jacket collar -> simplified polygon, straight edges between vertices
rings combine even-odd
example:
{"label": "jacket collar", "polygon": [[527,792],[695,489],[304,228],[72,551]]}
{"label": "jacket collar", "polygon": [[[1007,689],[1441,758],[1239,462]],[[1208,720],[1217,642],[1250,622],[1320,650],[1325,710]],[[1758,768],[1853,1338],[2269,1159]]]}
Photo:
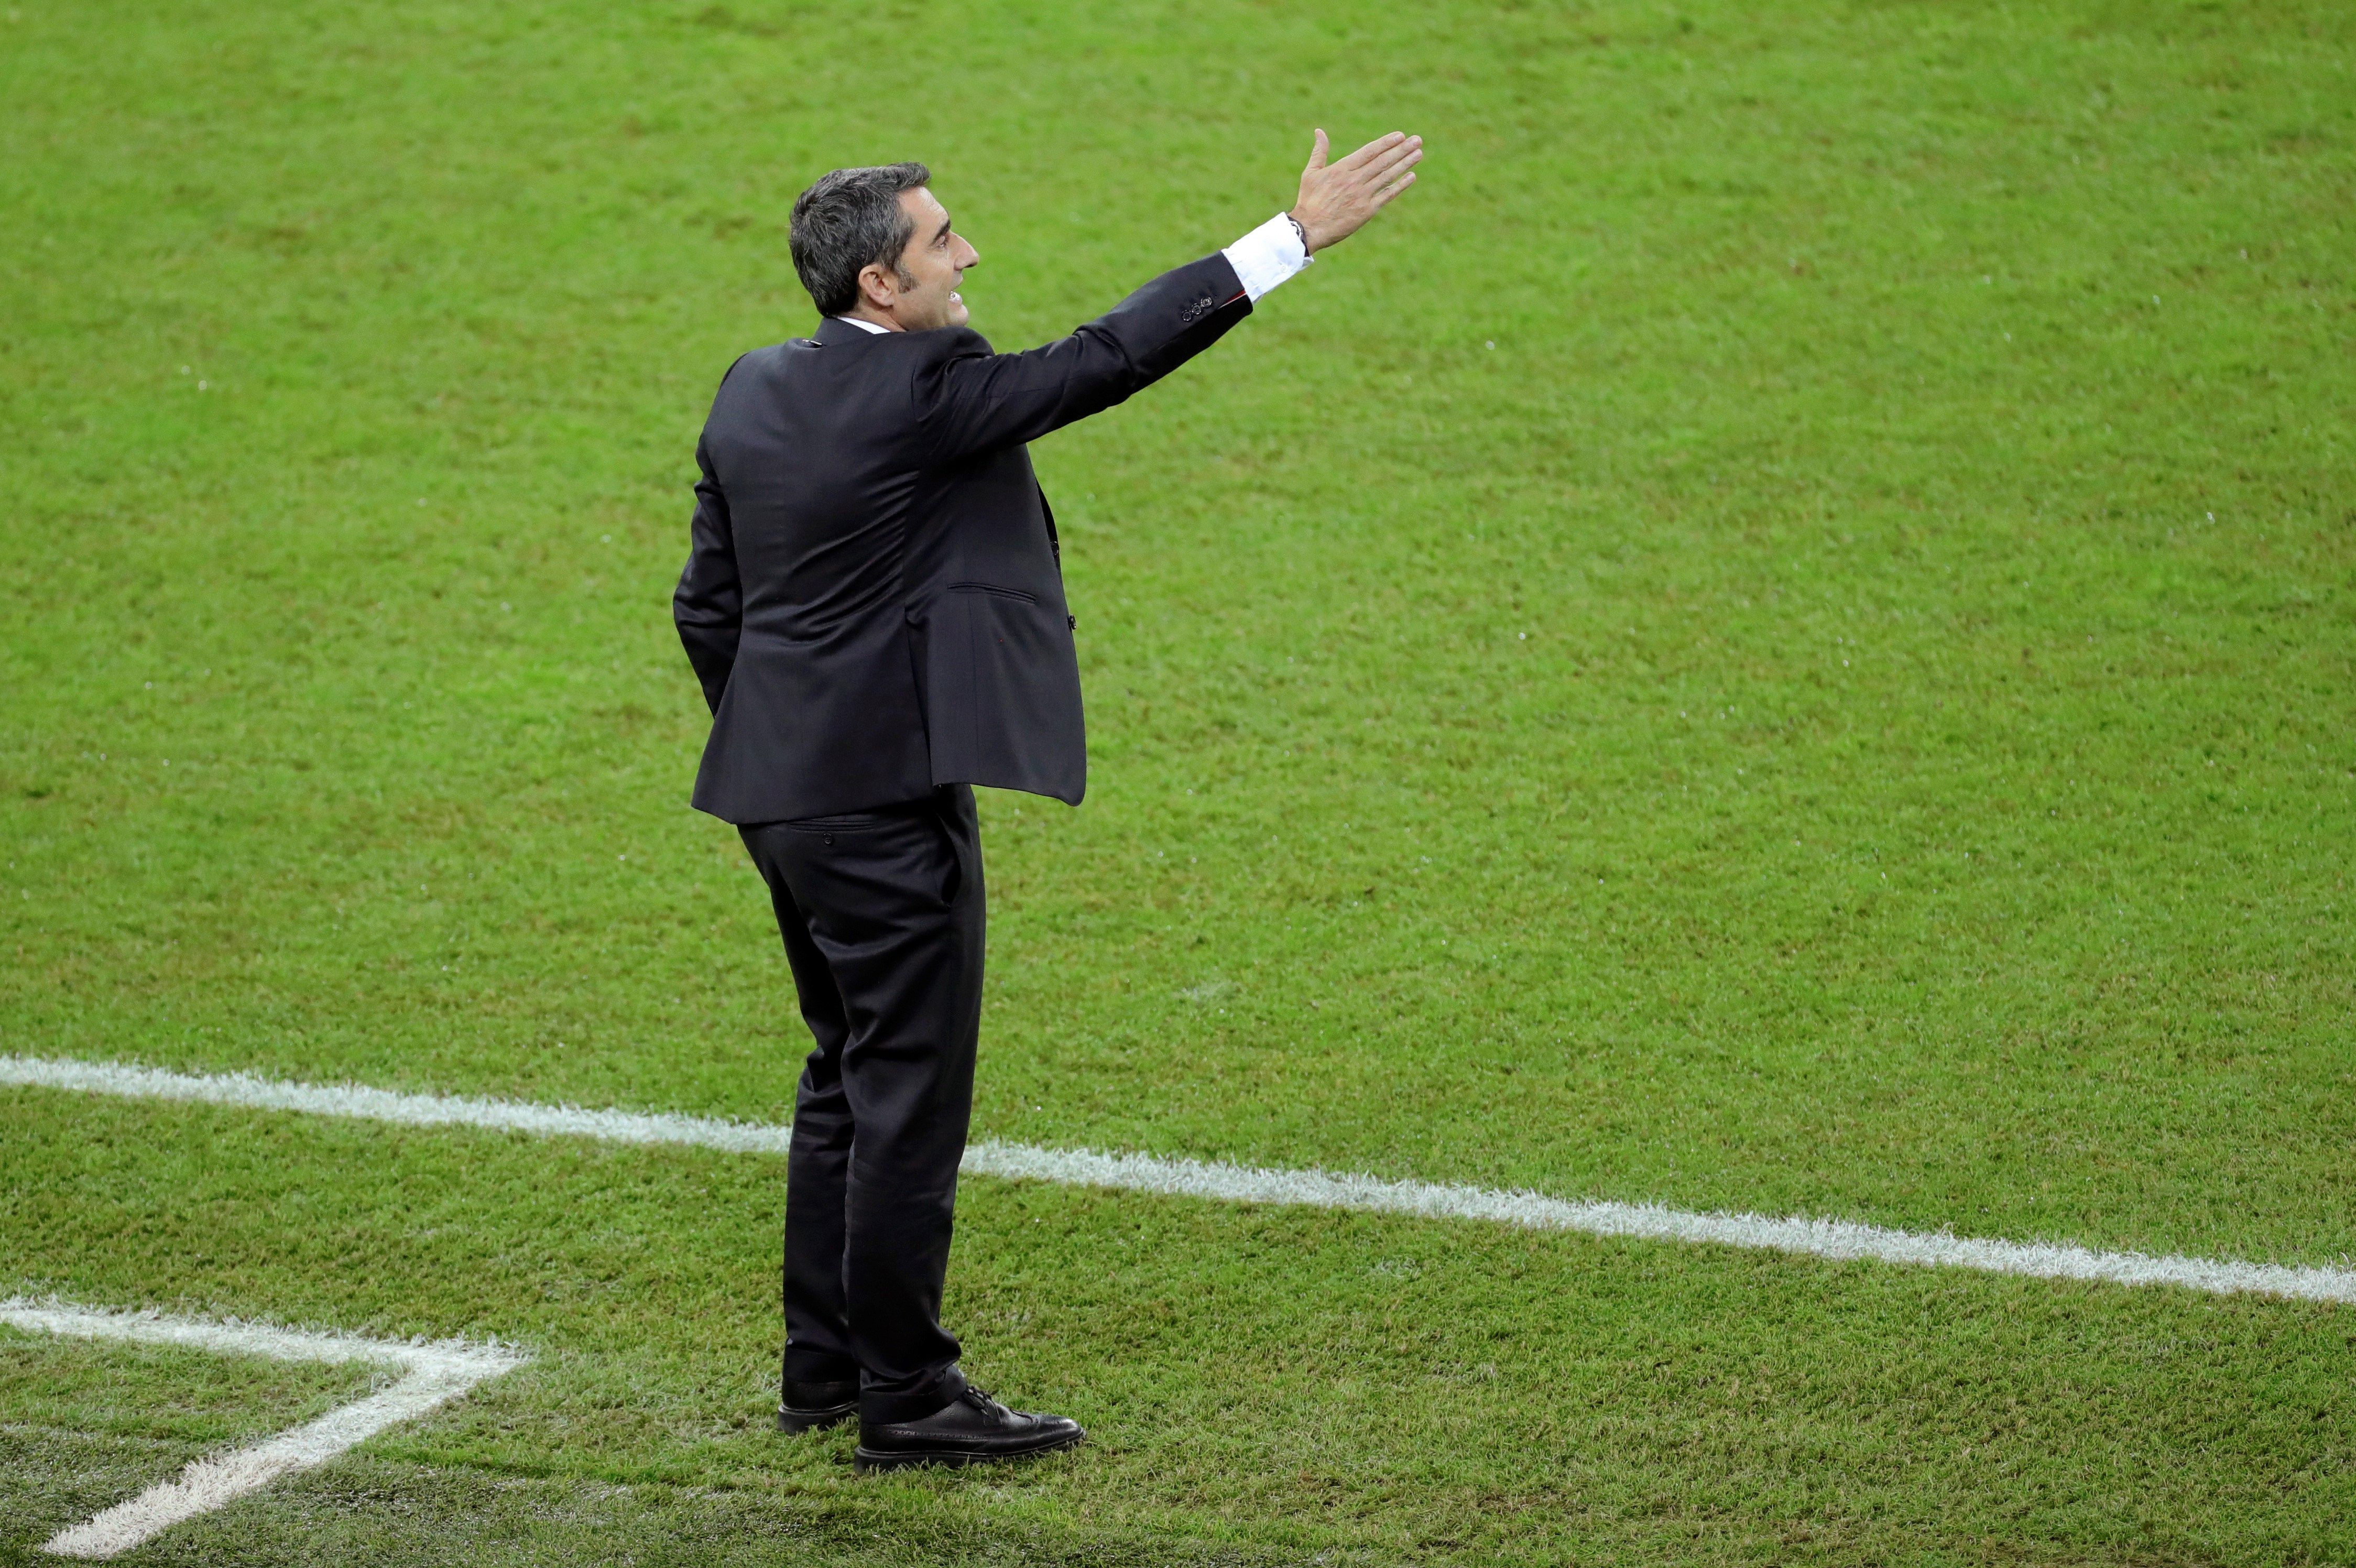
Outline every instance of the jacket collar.
{"label": "jacket collar", "polygon": [[823,319],[811,336],[813,340],[820,345],[829,347],[865,341],[876,336],[851,323],[830,316]]}

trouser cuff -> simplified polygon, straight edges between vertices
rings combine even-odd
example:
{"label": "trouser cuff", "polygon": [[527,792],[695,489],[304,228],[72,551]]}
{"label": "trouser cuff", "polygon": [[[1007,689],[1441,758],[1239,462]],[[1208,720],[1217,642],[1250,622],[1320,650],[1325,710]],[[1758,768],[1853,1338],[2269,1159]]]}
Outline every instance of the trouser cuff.
{"label": "trouser cuff", "polygon": [[860,1398],[860,1417],[864,1423],[887,1423],[922,1420],[944,1409],[964,1392],[968,1383],[958,1365],[953,1364],[927,1376],[915,1388],[907,1390],[868,1383],[862,1387]]}
{"label": "trouser cuff", "polygon": [[789,1345],[783,1355],[783,1377],[787,1381],[801,1384],[814,1384],[860,1381],[861,1373],[858,1363],[848,1357]]}

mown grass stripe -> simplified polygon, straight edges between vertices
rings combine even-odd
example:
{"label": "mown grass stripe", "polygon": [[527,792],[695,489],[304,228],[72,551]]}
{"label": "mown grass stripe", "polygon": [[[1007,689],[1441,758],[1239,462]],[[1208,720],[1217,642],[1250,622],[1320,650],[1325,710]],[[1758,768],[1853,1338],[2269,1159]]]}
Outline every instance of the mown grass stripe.
{"label": "mown grass stripe", "polygon": [[[1841,1220],[1681,1210],[1658,1205],[1568,1200],[1538,1194],[1307,1170],[1269,1169],[1186,1159],[983,1142],[969,1146],[962,1167],[969,1173],[1223,1201],[1293,1205],[1488,1222],[1603,1236],[1769,1250],[1818,1257],[2138,1286],[2167,1285],[2221,1294],[2253,1294],[2296,1299],[2356,1303],[2356,1271],[2087,1249],[2065,1242],[2012,1240],[1913,1231]],[[191,1101],[419,1125],[460,1125],[624,1143],[683,1144],[738,1153],[785,1155],[791,1128],[698,1117],[545,1105],[503,1100],[400,1092],[357,1086],[318,1086],[242,1074],[196,1075],[122,1064],[0,1056],[0,1083],[145,1099]]]}

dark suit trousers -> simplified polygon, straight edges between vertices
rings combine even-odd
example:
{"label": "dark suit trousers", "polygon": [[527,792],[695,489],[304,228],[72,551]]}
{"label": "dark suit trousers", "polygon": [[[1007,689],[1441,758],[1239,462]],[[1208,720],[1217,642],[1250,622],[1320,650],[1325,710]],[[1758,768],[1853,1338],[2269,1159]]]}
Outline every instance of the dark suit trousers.
{"label": "dark suit trousers", "polygon": [[958,1340],[939,1325],[958,1174],[969,1130],[983,976],[985,903],[976,812],[971,788],[959,783],[898,808],[741,827],[742,837],[770,889],[803,1014],[816,1041],[800,1079],[789,1155],[784,1268],[785,1377],[797,1381],[860,1380],[862,1418],[873,1422],[921,1419],[961,1391]]}

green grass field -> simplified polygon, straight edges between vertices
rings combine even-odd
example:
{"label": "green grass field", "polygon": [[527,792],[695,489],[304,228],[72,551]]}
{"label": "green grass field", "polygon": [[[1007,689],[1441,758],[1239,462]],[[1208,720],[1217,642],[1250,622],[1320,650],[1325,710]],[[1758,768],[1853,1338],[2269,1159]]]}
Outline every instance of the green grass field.
{"label": "green grass field", "polygon": [[[831,166],[916,156],[985,258],[965,294],[1001,347],[1042,341],[1288,200],[1312,125],[1430,138],[1419,188],[1168,384],[1033,449],[1063,527],[1093,732],[1089,803],[985,799],[994,925],[979,1134],[2293,1263],[2356,1253],[2356,12],[2319,4],[1175,4],[265,5],[64,3],[0,16],[0,1051],[784,1121],[805,1042],[763,895],[730,830],[684,805],[706,716],[669,623],[701,413],[731,358],[812,324],[784,251],[792,194]],[[986,1386],[1089,1423],[1092,1446],[1023,1470],[854,1478],[845,1441],[769,1430],[781,1168],[769,1161],[0,1090],[0,1290],[374,1332],[515,1338],[540,1359],[462,1403],[146,1546],[133,1562],[2316,1563],[2356,1560],[2356,1319],[2332,1309],[979,1181],[966,1184],[948,1313]],[[0,1563],[202,1453],[327,1409],[367,1375],[0,1337]]]}

